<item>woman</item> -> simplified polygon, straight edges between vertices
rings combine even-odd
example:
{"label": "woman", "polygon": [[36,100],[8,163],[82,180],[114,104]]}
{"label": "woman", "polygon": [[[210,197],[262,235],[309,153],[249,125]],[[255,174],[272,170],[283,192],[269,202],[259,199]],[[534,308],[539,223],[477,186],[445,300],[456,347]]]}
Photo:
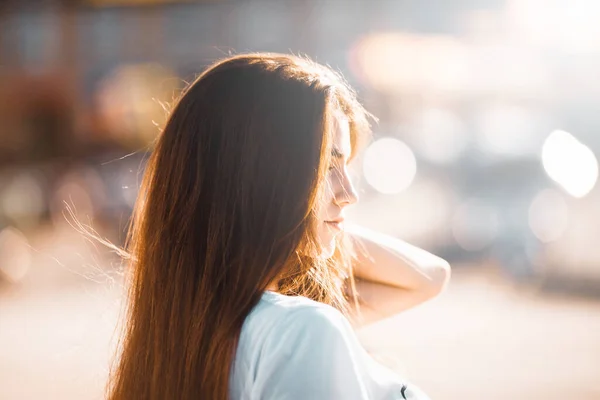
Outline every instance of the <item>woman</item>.
{"label": "woman", "polygon": [[[367,115],[348,86],[329,69],[300,57],[276,54],[254,54],[231,57],[210,67],[185,91],[175,106],[149,160],[135,210],[127,248],[131,263],[129,310],[120,354],[108,388],[110,400],[153,399],[308,399],[387,399],[420,398],[416,390],[371,360],[356,339],[346,316],[358,324],[392,315],[438,294],[450,276],[448,263],[426,252],[396,240],[359,229],[344,233],[344,209],[358,200],[346,168],[369,133]],[[361,243],[353,253],[352,243]]]}

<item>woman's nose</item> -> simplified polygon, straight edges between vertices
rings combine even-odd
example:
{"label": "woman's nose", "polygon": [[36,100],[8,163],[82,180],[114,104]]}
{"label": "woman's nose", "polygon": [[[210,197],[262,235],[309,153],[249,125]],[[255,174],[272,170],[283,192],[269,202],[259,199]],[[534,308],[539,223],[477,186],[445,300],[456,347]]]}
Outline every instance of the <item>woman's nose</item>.
{"label": "woman's nose", "polygon": [[345,206],[353,204],[358,201],[358,195],[355,188],[347,174],[343,174],[347,176],[345,176],[341,185],[335,197],[336,203],[340,206]]}

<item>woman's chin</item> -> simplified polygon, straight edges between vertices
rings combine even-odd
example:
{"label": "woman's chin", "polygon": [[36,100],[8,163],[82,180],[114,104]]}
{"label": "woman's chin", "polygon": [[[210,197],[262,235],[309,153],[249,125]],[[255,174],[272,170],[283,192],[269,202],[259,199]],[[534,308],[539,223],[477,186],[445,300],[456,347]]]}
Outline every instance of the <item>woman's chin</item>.
{"label": "woman's chin", "polygon": [[331,258],[334,255],[336,246],[335,240],[331,240],[331,242],[323,246],[322,245],[322,250],[320,256],[320,258],[327,259]]}

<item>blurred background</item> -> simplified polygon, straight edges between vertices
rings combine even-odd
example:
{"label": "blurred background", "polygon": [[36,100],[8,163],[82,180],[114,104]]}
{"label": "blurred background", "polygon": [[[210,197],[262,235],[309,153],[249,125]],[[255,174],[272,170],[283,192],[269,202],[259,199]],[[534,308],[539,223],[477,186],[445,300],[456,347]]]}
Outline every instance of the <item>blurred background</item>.
{"label": "blurred background", "polygon": [[165,119],[164,107],[209,63],[228,55],[252,50],[303,53],[344,73],[367,108],[381,120],[374,128],[374,140],[353,166],[362,201],[351,210],[351,219],[423,247],[450,260],[454,268],[452,284],[441,298],[360,331],[364,344],[388,364],[423,388],[434,399],[600,399],[600,190],[597,185],[600,144],[600,2],[593,0],[303,0],[285,1],[223,0],[201,1],[135,0],[3,0],[0,4],[0,399],[100,399],[105,384],[121,298],[120,261],[111,251],[88,241],[69,224],[65,214],[68,205],[80,221],[115,243],[122,244],[149,148]]}

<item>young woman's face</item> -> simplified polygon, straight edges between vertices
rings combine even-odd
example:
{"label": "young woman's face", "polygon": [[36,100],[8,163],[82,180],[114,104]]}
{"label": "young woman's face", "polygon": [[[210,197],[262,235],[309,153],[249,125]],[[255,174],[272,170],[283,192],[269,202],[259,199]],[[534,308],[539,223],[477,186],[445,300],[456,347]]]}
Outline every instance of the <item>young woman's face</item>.
{"label": "young woman's face", "polygon": [[337,116],[334,121],[334,132],[331,165],[326,177],[324,195],[320,202],[316,213],[318,220],[318,237],[322,250],[321,257],[328,258],[334,254],[336,244],[335,237],[343,230],[344,212],[345,207],[354,203],[359,199],[351,182],[347,165],[351,151],[350,130],[348,120],[341,116]]}

